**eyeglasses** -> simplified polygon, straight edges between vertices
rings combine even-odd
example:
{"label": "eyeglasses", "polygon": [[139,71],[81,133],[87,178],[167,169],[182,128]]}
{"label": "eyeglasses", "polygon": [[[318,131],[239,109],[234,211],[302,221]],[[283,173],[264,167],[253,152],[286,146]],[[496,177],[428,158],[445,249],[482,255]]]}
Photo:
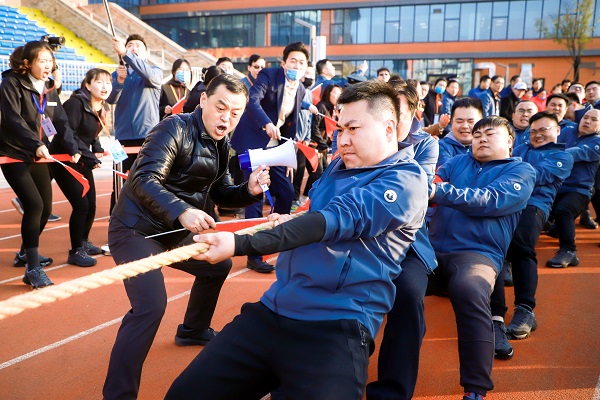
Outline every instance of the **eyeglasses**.
{"label": "eyeglasses", "polygon": [[515,111],[519,114],[533,114],[534,112],[534,110],[532,109],[518,109]]}
{"label": "eyeglasses", "polygon": [[568,89],[570,90],[577,91],[582,91],[583,89],[583,87],[581,86],[572,86]]}
{"label": "eyeglasses", "polygon": [[263,69],[266,68],[260,65],[252,65],[251,67],[255,69]]}
{"label": "eyeglasses", "polygon": [[535,135],[543,133],[557,127],[558,126],[548,126],[550,127],[541,128],[537,130],[532,129],[531,128],[529,133],[530,135],[531,136],[535,136]]}

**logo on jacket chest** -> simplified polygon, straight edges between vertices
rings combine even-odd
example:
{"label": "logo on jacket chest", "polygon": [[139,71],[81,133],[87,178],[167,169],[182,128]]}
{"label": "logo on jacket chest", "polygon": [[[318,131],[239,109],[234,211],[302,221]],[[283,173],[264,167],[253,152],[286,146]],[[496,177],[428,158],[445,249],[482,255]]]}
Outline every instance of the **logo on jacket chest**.
{"label": "logo on jacket chest", "polygon": [[389,203],[392,203],[396,201],[397,197],[397,195],[395,191],[390,189],[391,190],[386,190],[383,196],[385,201]]}

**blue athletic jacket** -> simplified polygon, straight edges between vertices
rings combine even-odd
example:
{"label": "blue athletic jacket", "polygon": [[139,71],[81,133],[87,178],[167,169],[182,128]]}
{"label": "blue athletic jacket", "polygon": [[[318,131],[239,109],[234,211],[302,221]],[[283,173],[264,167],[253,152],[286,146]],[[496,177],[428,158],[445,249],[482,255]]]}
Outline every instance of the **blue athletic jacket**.
{"label": "blue athletic jacket", "polygon": [[531,165],[516,158],[510,158],[480,163],[470,153],[453,158],[438,169],[437,174],[444,181],[436,185],[436,190],[432,202],[439,205],[429,224],[429,232],[432,245],[436,252],[444,253],[461,252],[474,252],[484,255],[494,262],[499,272],[514,231],[519,221],[521,212],[524,208],[533,190],[535,179],[535,171]]}
{"label": "blue athletic jacket", "polygon": [[524,129],[519,129],[513,126],[514,131],[515,133],[515,137],[513,147],[515,149],[520,146],[526,143],[530,143],[529,127],[528,127]]}
{"label": "blue athletic jacket", "polygon": [[483,118],[496,115],[497,116],[499,115],[501,106],[501,100],[502,99],[498,98],[498,109],[495,108],[495,100],[494,95],[490,88],[478,94],[478,98],[481,100],[483,108]]}
{"label": "blue athletic jacket", "polygon": [[411,146],[400,151],[373,167],[346,169],[340,158],[333,160],[320,179],[313,186],[309,194],[311,199],[310,210],[322,213],[326,220],[326,232],[322,241],[280,253],[276,269],[277,279],[260,300],[271,310],[286,317],[306,321],[355,319],[367,327],[373,336],[378,332],[384,316],[392,307],[395,296],[395,287],[391,281],[401,273],[400,264],[423,222],[427,201],[427,178],[423,171],[413,159],[414,153]]}
{"label": "blue athletic jacket", "polygon": [[561,134],[558,139],[560,143],[564,143],[567,147],[566,151],[572,155],[574,163],[571,173],[559,189],[558,193],[576,192],[585,195],[591,199],[591,194],[594,183],[596,173],[600,164],[600,137],[597,133],[579,136],[577,131],[572,131],[568,134]]}
{"label": "blue athletic jacket", "polygon": [[470,146],[466,146],[457,141],[452,135],[452,132],[443,138],[439,140],[439,155],[437,163],[437,167],[441,166],[450,159],[458,155],[465,154],[469,152]]}
{"label": "blue athletic jacket", "polygon": [[570,175],[573,165],[573,158],[571,154],[565,151],[565,144],[550,143],[535,149],[530,143],[526,143],[514,149],[513,156],[520,158],[534,167],[536,174],[535,186],[532,194],[527,204],[534,206],[543,211],[547,220],[556,195],[559,188],[565,179]]}
{"label": "blue athletic jacket", "polygon": [[122,60],[134,71],[128,74],[123,84],[118,83],[116,71],[113,75],[113,88],[107,102],[111,104],[118,104],[115,110],[115,138],[119,140],[125,140],[144,139],[149,131],[159,122],[159,103],[161,91],[162,71],[158,66],[151,66],[129,50]]}
{"label": "blue athletic jacket", "polygon": [[[432,191],[432,182],[435,177],[436,165],[439,153],[438,141],[426,132],[418,131],[408,135],[403,142],[398,143],[400,148],[405,148],[408,146],[413,146],[413,150],[415,154],[415,160],[425,172],[427,176],[428,186],[428,196]],[[427,268],[429,274],[438,266],[434,251],[430,243],[427,225],[425,222],[416,234],[415,240],[411,246],[419,258]]]}

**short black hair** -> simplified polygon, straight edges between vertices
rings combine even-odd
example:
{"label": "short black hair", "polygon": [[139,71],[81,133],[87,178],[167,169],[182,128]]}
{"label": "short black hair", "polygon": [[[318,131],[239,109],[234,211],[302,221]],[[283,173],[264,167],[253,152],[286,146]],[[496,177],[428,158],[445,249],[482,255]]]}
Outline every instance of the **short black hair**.
{"label": "short black hair", "polygon": [[520,75],[513,75],[510,79],[510,81],[511,83],[515,81],[519,78],[520,78]]}
{"label": "short black hair", "polygon": [[[420,100],[419,94],[417,91],[415,86],[406,82],[407,81],[399,82],[392,82],[391,80],[387,83],[393,87],[397,94],[397,96],[403,95],[406,99],[408,107],[410,112],[413,113],[417,110]],[[401,105],[399,103],[399,108]]]}
{"label": "short black hair", "polygon": [[141,35],[137,34],[132,34],[128,36],[126,40],[125,47],[130,41],[134,40],[141,41],[147,49],[148,48],[146,43],[144,39]]}
{"label": "short black hair", "polygon": [[483,75],[482,77],[481,75],[479,82],[482,83],[485,81],[490,80],[491,80],[491,77],[488,75]]}
{"label": "short black hair", "polygon": [[491,78],[492,82],[495,82],[498,78],[502,78],[504,81],[504,76],[500,75],[495,75]]}
{"label": "short black hair", "polygon": [[561,93],[558,94],[553,94],[547,97],[546,102],[546,104],[549,104],[550,101],[555,98],[559,98],[563,100],[565,103],[567,107],[570,103],[569,99],[563,94]]}
{"label": "short black hair", "polygon": [[390,71],[387,67],[383,66],[385,67],[382,67],[378,69],[377,70],[377,75],[379,75],[379,73],[383,71],[388,71],[386,72],[390,73]]}
{"label": "short black hair", "polygon": [[600,83],[597,81],[591,81],[587,83],[586,82],[585,89],[589,88],[587,87],[594,84],[599,85],[600,85]]}
{"label": "short black hair", "polygon": [[514,129],[506,118],[497,116],[491,116],[484,118],[475,123],[473,127],[472,132],[474,132],[484,127],[490,127],[494,128],[501,127],[505,127],[507,130],[509,135],[514,139],[515,136]]}
{"label": "short black hair", "polygon": [[561,85],[566,84],[564,83],[569,83],[570,85],[571,81],[572,80],[567,79],[563,79],[565,80],[562,80]]}
{"label": "short black hair", "polygon": [[248,62],[248,66],[252,66],[255,62],[261,59],[263,59],[265,58],[260,55],[256,54],[252,54],[249,58]]}
{"label": "short black hair", "polygon": [[305,46],[303,42],[296,42],[289,44],[284,48],[283,55],[283,61],[285,62],[287,59],[290,53],[295,51],[300,52],[301,52],[306,56],[307,62],[310,57],[309,51],[308,50]]}
{"label": "short black hair", "polygon": [[547,111],[542,111],[537,113],[530,117],[529,121],[529,125],[538,120],[545,118],[551,119],[553,121],[558,125],[559,123],[558,119],[556,115]]}
{"label": "short black hair", "polygon": [[572,92],[568,92],[563,94],[569,99],[568,105],[570,105],[572,102],[576,102],[577,104],[581,104],[581,102],[578,95],[576,93]]}
{"label": "short black hair", "polygon": [[228,57],[221,57],[216,61],[215,65],[218,66],[222,63],[225,62],[232,62],[232,60]]}
{"label": "short black hair", "polygon": [[482,102],[479,98],[461,97],[456,100],[453,105],[451,109],[451,118],[453,117],[456,109],[459,108],[474,108],[479,111],[482,117],[484,115]]}
{"label": "short black hair", "polygon": [[323,68],[326,64],[328,62],[330,62],[330,60],[326,58],[318,61],[317,60],[316,66],[315,66],[317,74],[320,75],[322,74]]}
{"label": "short black hair", "polygon": [[216,76],[211,80],[207,86],[206,92],[207,98],[214,94],[218,87],[224,85],[227,90],[235,94],[244,94],[247,102],[249,97],[249,93],[247,88],[245,84],[238,78],[233,75],[223,73]]}
{"label": "short black hair", "polygon": [[380,80],[374,79],[352,85],[345,88],[338,100],[338,105],[342,105],[357,102],[363,100],[367,101],[369,111],[374,111],[373,114],[381,110],[390,110],[394,116],[394,120],[398,122],[399,99],[395,90],[387,83]]}

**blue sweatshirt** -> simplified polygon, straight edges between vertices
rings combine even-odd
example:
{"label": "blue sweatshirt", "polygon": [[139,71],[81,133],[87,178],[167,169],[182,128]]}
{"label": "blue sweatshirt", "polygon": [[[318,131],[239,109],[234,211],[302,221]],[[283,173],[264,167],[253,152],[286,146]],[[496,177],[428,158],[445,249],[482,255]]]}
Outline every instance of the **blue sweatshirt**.
{"label": "blue sweatshirt", "polygon": [[412,147],[407,147],[373,167],[346,169],[340,157],[333,160],[320,179],[313,186],[309,194],[311,199],[310,210],[322,213],[326,221],[326,232],[322,241],[280,253],[276,267],[277,280],[260,299],[269,309],[285,317],[307,321],[350,319],[359,320],[374,336],[378,331],[385,314],[391,310],[395,297],[395,287],[392,281],[401,271],[400,264],[423,221],[427,202],[427,179],[425,174],[413,159]]}
{"label": "blue sweatshirt", "polygon": [[581,136],[577,136],[579,132],[570,132],[570,135],[560,135],[558,141],[566,144],[566,151],[572,155],[574,163],[571,173],[565,180],[561,187],[559,188],[558,193],[577,192],[591,198],[596,173],[600,164],[600,136],[596,133]]}
{"label": "blue sweatshirt", "polygon": [[146,135],[159,121],[159,103],[161,91],[162,71],[158,66],[151,66],[129,50],[123,59],[130,70],[123,84],[118,83],[116,71],[113,75],[113,88],[107,102],[111,104],[117,104],[115,111],[115,138],[119,140],[145,139]]}
{"label": "blue sweatshirt", "polygon": [[534,206],[543,211],[547,220],[559,187],[570,174],[573,166],[573,157],[565,150],[565,144],[549,143],[541,147],[535,148],[528,142],[514,149],[513,156],[518,157],[533,166],[536,172],[536,178],[534,190],[527,204]]}
{"label": "blue sweatshirt", "polygon": [[517,158],[510,158],[480,163],[470,154],[456,156],[439,168],[437,174],[444,182],[436,184],[436,190],[432,202],[438,205],[437,209],[430,222],[429,229],[431,243],[436,252],[442,253],[465,252],[474,252],[485,256],[495,263],[498,271],[502,268],[503,261],[514,231],[520,219],[521,210],[525,207],[534,187],[535,173],[533,167]]}
{"label": "blue sweatshirt", "polygon": [[469,152],[470,146],[466,146],[456,140],[451,133],[439,140],[439,155],[437,163],[437,167],[439,167],[452,158],[459,155],[465,154]]}

